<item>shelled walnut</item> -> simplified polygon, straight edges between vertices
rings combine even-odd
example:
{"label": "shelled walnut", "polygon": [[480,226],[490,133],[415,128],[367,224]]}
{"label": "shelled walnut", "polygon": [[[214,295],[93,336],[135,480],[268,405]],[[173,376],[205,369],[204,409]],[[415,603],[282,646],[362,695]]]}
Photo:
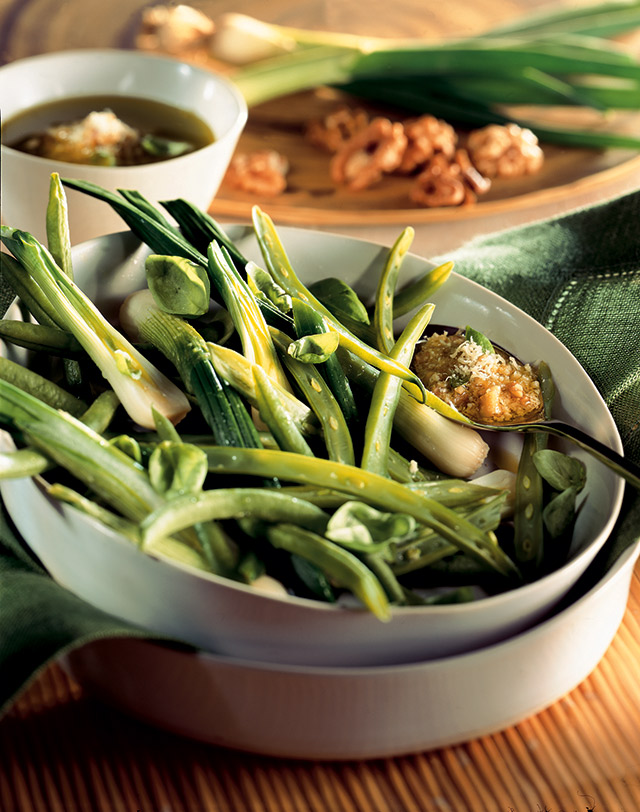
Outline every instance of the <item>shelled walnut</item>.
{"label": "shelled walnut", "polygon": [[284,191],[287,185],[286,177],[289,170],[289,163],[285,156],[273,150],[262,150],[249,153],[239,153],[234,156],[227,171],[226,182],[231,186],[245,192],[268,197],[276,196]]}
{"label": "shelled walnut", "polygon": [[424,166],[429,159],[436,154],[442,154],[450,158],[455,154],[458,137],[453,127],[447,123],[431,115],[425,115],[404,122],[404,130],[408,140],[407,146],[397,172],[403,174],[410,174]]}
{"label": "shelled walnut", "polygon": [[215,24],[209,17],[191,6],[179,4],[177,5],[161,5],[151,6],[143,10],[140,28],[136,37],[136,46],[142,50],[157,51],[175,55],[179,55],[191,49],[206,46],[215,32]]}
{"label": "shelled walnut", "polygon": [[364,129],[359,131],[344,144],[333,157],[331,163],[331,178],[335,183],[345,185],[353,191],[365,189],[378,182],[384,174],[390,173],[398,168],[407,145],[407,140],[402,122],[393,122],[383,117],[376,117]]}
{"label": "shelled walnut", "polygon": [[369,116],[365,111],[359,108],[353,108],[343,105],[321,118],[310,121],[304,134],[311,144],[332,153],[336,152],[352,137],[357,133],[366,128],[369,123]]}
{"label": "shelled walnut", "polygon": [[505,125],[492,124],[470,133],[467,145],[472,162],[483,175],[493,178],[512,178],[535,173],[541,168],[544,160],[543,152],[534,133],[511,122]]}
{"label": "shelled walnut", "polygon": [[476,202],[478,194],[484,194],[490,188],[490,181],[479,173],[472,165],[466,150],[458,149],[451,159],[441,153],[435,155],[430,159],[421,173],[417,176],[409,193],[410,200],[417,205],[424,207],[444,207],[466,205]]}

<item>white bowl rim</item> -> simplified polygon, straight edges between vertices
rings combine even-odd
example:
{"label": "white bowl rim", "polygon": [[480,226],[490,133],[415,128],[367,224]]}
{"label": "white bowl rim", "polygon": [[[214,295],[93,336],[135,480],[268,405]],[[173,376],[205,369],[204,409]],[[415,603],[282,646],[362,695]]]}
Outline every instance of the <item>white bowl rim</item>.
{"label": "white bowl rim", "polygon": [[[181,645],[175,650],[213,664],[223,664],[240,667],[247,670],[265,671],[310,676],[334,677],[339,679],[366,676],[376,678],[391,674],[412,673],[432,673],[438,671],[447,671],[454,663],[470,662],[493,657],[498,652],[517,647],[525,647],[531,639],[551,634],[554,628],[568,622],[568,618],[579,612],[603,588],[611,581],[621,577],[623,571],[634,566],[640,555],[640,539],[622,551],[607,571],[588,589],[547,618],[524,630],[499,641],[476,648],[431,659],[388,664],[356,665],[321,665],[272,662],[217,653],[198,648],[191,650]],[[129,642],[155,646],[171,646],[170,642],[139,638],[126,638]]]}

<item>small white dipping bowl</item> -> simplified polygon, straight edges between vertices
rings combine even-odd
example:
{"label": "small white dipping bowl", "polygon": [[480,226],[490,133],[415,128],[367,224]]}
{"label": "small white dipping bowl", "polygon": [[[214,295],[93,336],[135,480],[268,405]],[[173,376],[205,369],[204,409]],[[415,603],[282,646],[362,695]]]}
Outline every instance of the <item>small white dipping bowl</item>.
{"label": "small white dipping bowl", "polygon": [[[4,223],[30,232],[42,242],[45,232],[45,216],[51,172],[58,172],[61,177],[90,181],[113,191],[120,188],[139,191],[155,204],[162,199],[185,198],[206,210],[217,192],[247,119],[247,106],[241,94],[229,80],[204,69],[169,58],[123,50],[98,50],[89,49],[46,54],[18,60],[0,68],[0,108],[4,125],[22,112],[59,99],[110,95],[144,98],[180,108],[203,119],[214,133],[214,142],[189,154],[152,164],[120,167],[92,166],[46,159],[21,152],[1,143],[2,219]],[[123,229],[123,220],[103,203],[67,189],[71,237],[73,244]]]}
{"label": "small white dipping bowl", "polygon": [[[131,543],[74,508],[51,499],[38,478],[0,481],[0,492],[19,531],[55,580],[93,605],[140,626],[221,655],[276,664],[333,667],[374,666],[427,661],[480,649],[523,631],[546,617],[579,579],[606,540],[620,511],[624,481],[578,448],[564,447],[586,463],[587,477],[568,561],[545,577],[509,591],[468,603],[419,607],[394,607],[390,622],[383,623],[366,610],[295,597],[276,597],[235,582],[146,555]],[[585,371],[567,349],[540,324],[498,295],[454,273],[432,298],[436,306],[433,323],[472,325],[523,360],[547,360],[556,380],[556,416],[569,419],[620,452],[622,444],[610,413]],[[300,278],[306,283],[337,274],[368,300],[374,291],[389,248],[354,239],[296,228],[277,229]],[[89,296],[112,316],[127,293],[144,286],[144,257],[149,252],[126,232],[91,241],[74,249],[74,277]],[[261,262],[255,239],[249,228],[225,227],[246,258]],[[426,260],[408,254],[401,269],[400,285],[431,268]],[[492,434],[488,439],[493,444],[506,435]],[[517,444],[519,437],[508,435]]]}

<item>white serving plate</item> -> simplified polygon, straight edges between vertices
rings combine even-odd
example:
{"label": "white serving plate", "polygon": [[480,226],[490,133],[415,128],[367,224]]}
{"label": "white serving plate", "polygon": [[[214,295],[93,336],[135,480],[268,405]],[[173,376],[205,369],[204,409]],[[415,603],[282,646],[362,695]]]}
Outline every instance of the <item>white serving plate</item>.
{"label": "white serving plate", "polygon": [[[570,561],[538,582],[472,604],[394,608],[390,623],[381,623],[371,613],[303,599],[270,596],[245,586],[148,556],[117,535],[73,509],[49,499],[38,479],[4,481],[0,487],[8,510],[21,534],[57,581],[96,607],[150,630],[223,655],[271,663],[323,666],[360,666],[418,662],[448,656],[490,645],[532,626],[550,612],[582,574],[609,535],[620,508],[624,484],[616,475],[581,451],[571,450],[585,462],[589,473],[586,497],[577,521]],[[558,383],[557,416],[574,422],[619,451],[622,447],[613,419],[592,382],[568,350],[544,328],[505,300],[474,283],[455,274],[433,298],[436,305],[434,323],[471,324],[525,360],[546,359]],[[374,291],[387,248],[348,238],[292,228],[281,228],[280,235],[300,276],[305,280],[338,275],[357,288],[365,298]],[[75,276],[88,294],[113,316],[125,295],[144,284],[143,259],[146,252],[127,234],[117,234],[78,246],[74,251]],[[260,259],[252,234],[241,227],[228,229],[248,258]],[[401,282],[427,270],[430,264],[417,256],[408,256],[403,265]]]}
{"label": "white serving plate", "polygon": [[584,680],[603,657],[624,615],[634,565],[640,551],[638,543],[624,552],[607,574],[560,613],[532,629],[499,644],[459,656],[409,665],[363,668],[327,668],[276,665],[177,650],[141,640],[110,640],[95,642],[68,655],[63,663],[71,675],[101,700],[137,718],[170,731],[208,743],[276,757],[322,760],[385,758],[452,745],[500,731],[548,707]]}

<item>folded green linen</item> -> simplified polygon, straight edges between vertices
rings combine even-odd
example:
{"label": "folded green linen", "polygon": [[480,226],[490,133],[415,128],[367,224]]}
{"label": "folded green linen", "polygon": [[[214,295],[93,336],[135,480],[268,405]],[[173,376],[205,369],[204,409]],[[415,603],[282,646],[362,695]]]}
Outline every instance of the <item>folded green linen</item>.
{"label": "folded green linen", "polygon": [[[531,315],[556,335],[579,360],[605,399],[619,428],[627,456],[640,464],[640,192],[558,218],[476,239],[442,259],[454,259],[456,271],[490,288]],[[148,636],[147,633],[91,607],[54,583],[24,547],[3,510],[0,514],[0,711],[7,708],[14,697],[53,657],[96,639],[117,636]],[[623,510],[607,548],[608,562],[640,538],[640,495],[628,487]],[[0,278],[0,312],[4,312],[2,282]]]}

